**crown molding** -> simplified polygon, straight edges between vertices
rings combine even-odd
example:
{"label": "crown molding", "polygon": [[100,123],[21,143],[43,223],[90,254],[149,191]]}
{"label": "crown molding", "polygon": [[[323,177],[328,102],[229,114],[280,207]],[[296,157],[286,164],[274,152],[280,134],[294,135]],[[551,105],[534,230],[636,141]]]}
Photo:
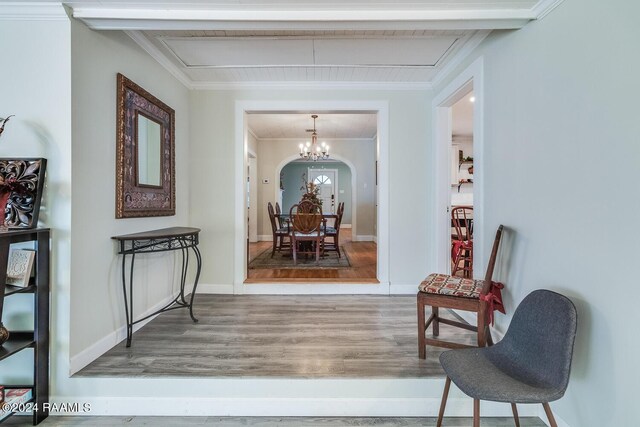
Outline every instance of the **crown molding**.
{"label": "crown molding", "polygon": [[5,2],[0,4],[0,19],[10,21],[23,21],[27,20],[44,21],[60,21],[69,19],[65,9],[61,3],[39,2]]}
{"label": "crown molding", "polygon": [[565,0],[540,0],[531,10],[533,14],[538,20],[543,18],[561,4]]}
{"label": "crown molding", "polygon": [[432,87],[436,87],[444,81],[480,44],[491,32],[491,30],[481,30],[476,32],[454,56],[436,73],[431,82]]}
{"label": "crown molding", "polygon": [[428,82],[374,82],[340,81],[247,81],[245,82],[192,82],[192,89],[203,90],[258,90],[262,89],[267,90],[295,89],[308,90],[330,90],[334,89],[341,90],[432,90],[432,84]]}
{"label": "crown molding", "polygon": [[188,89],[193,89],[192,83],[191,79],[180,70],[180,68],[173,63],[139,31],[123,31],[132,39],[153,58],[168,71],[181,83]]}
{"label": "crown molding", "polygon": [[257,140],[260,140],[261,138],[257,136],[251,128],[247,125],[247,129],[248,133],[252,136]]}

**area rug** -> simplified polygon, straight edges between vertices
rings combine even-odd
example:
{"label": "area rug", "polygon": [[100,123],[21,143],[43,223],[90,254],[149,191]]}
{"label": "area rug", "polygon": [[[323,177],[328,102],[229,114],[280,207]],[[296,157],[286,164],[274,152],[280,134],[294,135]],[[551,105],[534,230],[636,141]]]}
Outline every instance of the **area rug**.
{"label": "area rug", "polygon": [[347,268],[352,267],[342,246],[341,251],[342,257],[339,258],[337,252],[333,251],[329,252],[325,252],[324,257],[320,258],[319,266],[316,264],[315,255],[306,257],[304,255],[298,256],[297,265],[294,266],[292,257],[288,254],[284,254],[276,252],[271,259],[272,248],[265,250],[249,263],[249,269],[326,269]]}

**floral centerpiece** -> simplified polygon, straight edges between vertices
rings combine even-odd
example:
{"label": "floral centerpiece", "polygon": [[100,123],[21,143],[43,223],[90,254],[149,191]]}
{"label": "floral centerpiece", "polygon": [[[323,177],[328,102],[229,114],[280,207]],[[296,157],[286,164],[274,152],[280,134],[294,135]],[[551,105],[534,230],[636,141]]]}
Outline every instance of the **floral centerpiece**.
{"label": "floral centerpiece", "polygon": [[302,176],[303,186],[299,189],[306,192],[302,196],[301,201],[309,200],[315,204],[322,206],[322,200],[318,197],[320,192],[320,188],[316,184],[312,182],[307,182],[306,174],[303,174]]}

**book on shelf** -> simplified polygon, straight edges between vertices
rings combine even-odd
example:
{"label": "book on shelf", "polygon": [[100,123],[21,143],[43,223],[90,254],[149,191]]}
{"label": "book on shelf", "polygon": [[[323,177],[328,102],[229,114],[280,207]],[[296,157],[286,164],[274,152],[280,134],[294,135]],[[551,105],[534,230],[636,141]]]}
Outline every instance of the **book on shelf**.
{"label": "book on shelf", "polygon": [[15,409],[20,407],[28,402],[32,400],[33,394],[32,389],[17,389],[5,388],[4,391],[5,396],[4,401],[1,405],[0,410],[0,421],[7,417],[14,412],[16,412]]}
{"label": "book on shelf", "polygon": [[35,255],[35,251],[26,249],[13,249],[10,253],[7,266],[6,283],[10,285],[22,287],[27,287],[32,273],[33,266]]}

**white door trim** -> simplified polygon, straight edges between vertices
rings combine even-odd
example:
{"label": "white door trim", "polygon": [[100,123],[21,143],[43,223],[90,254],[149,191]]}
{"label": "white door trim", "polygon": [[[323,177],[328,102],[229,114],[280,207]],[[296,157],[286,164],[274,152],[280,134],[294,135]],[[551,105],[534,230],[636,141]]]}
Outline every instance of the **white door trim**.
{"label": "white door trim", "polygon": [[[371,293],[380,293],[381,287],[384,293],[389,293],[389,270],[390,264],[389,251],[390,235],[389,212],[389,102],[385,101],[351,100],[353,101],[236,101],[235,106],[234,182],[235,189],[234,212],[234,294],[244,294],[244,281],[246,277],[247,254],[245,245],[246,241],[245,199],[243,195],[244,173],[246,169],[247,133],[246,113],[253,111],[302,111],[325,112],[368,111],[377,113],[377,142],[376,147],[378,167],[377,255],[377,277],[380,285],[371,287]],[[321,293],[323,284],[312,284]],[[269,293],[269,285],[264,285],[264,293]],[[352,215],[356,213],[354,208]]]}
{"label": "white door trim", "polygon": [[434,97],[432,105],[434,152],[431,159],[432,165],[434,188],[433,198],[434,202],[430,234],[437,237],[431,240],[431,271],[450,272],[450,258],[449,251],[445,250],[450,244],[450,214],[447,209],[450,205],[451,123],[451,106],[472,88],[476,99],[473,108],[473,121],[474,143],[473,148],[474,166],[474,277],[482,273],[486,267],[485,253],[484,200],[485,183],[484,176],[485,165],[484,158],[484,96],[483,57],[480,56]]}

